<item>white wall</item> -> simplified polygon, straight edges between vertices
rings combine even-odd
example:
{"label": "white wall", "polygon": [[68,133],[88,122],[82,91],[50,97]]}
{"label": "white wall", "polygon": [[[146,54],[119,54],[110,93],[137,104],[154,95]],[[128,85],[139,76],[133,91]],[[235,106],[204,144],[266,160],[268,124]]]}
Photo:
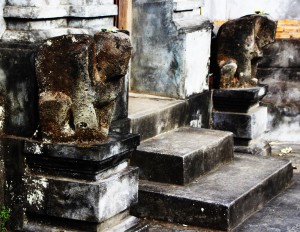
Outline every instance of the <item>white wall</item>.
{"label": "white wall", "polygon": [[237,18],[249,14],[253,14],[257,10],[263,11],[271,16],[274,20],[283,19],[300,19],[300,0],[206,0],[205,5],[202,10],[203,15],[208,18],[212,20],[225,20]]}
{"label": "white wall", "polygon": [[5,4],[5,0],[0,0],[0,37],[1,39],[2,35],[4,32],[6,28],[6,26],[3,16],[3,8]]}

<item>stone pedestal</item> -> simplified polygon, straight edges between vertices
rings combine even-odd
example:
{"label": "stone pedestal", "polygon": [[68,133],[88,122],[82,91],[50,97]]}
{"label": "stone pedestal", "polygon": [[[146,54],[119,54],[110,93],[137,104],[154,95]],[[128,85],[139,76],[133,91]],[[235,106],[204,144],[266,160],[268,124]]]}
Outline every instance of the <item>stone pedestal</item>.
{"label": "stone pedestal", "polygon": [[129,228],[137,226],[138,222],[135,218],[129,215],[128,210],[132,204],[137,203],[138,181],[138,168],[128,166],[129,159],[132,151],[135,150],[139,143],[139,136],[135,135],[129,135],[111,134],[107,142],[100,144],[87,145],[67,144],[49,144],[31,141],[25,141],[24,150],[28,170],[24,175],[23,180],[25,192],[24,203],[25,213],[27,220],[24,224],[24,231],[36,231],[44,227],[54,228],[55,227],[67,231],[71,231],[74,229],[80,229],[86,231],[104,231],[104,229],[120,228],[120,231],[124,231]]}
{"label": "stone pedestal", "polygon": [[[251,146],[251,149],[241,149],[245,153],[257,153],[258,147],[265,147],[265,144],[258,142],[260,141],[256,139],[263,134],[267,129],[268,118],[267,117],[267,107],[261,106],[259,104],[260,100],[267,94],[267,86],[259,86],[258,87],[248,88],[238,88],[214,90],[213,95],[213,110],[212,115],[213,125],[213,129],[219,130],[230,131],[234,134],[234,140],[236,148],[242,146],[246,147]],[[269,154],[268,146],[267,146],[261,150],[266,150]],[[258,146],[257,143],[261,143]]]}
{"label": "stone pedestal", "polygon": [[134,0],[132,16],[133,20],[132,37],[132,41],[134,53],[132,58],[130,87],[133,92],[143,93],[163,96],[184,99],[194,94],[201,93],[208,88],[207,81],[209,59],[210,55],[211,25],[209,21],[201,16],[199,8],[203,5],[203,1],[197,0],[180,1],[178,0],[157,0],[159,1],[146,0],[142,1]]}

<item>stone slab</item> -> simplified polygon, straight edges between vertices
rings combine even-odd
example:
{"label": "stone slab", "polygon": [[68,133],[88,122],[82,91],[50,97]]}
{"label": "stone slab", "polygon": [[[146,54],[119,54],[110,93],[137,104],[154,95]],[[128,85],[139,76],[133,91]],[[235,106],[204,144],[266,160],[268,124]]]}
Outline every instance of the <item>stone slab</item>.
{"label": "stone slab", "polygon": [[117,133],[110,133],[107,141],[97,144],[77,144],[59,143],[55,144],[49,143],[43,143],[39,141],[26,141],[24,147],[24,152],[28,154],[32,154],[36,156],[43,156],[63,158],[72,159],[83,160],[98,161],[102,161],[111,157],[118,154],[126,152],[131,151],[136,148],[139,144],[139,135],[133,134],[127,134],[125,135]]}
{"label": "stone slab", "polygon": [[42,7],[46,6],[50,6],[69,5],[94,5],[113,4],[114,2],[114,0],[87,0],[89,1],[81,0],[50,0],[52,1],[44,0],[28,0],[24,1],[16,0],[7,0],[7,5],[14,6],[28,7],[33,6],[42,6]]}
{"label": "stone slab", "polygon": [[9,20],[6,21],[7,30],[22,30],[26,31],[31,30],[47,30],[64,27],[67,27],[68,24],[67,19],[54,19],[39,21],[41,20],[26,20],[20,19],[18,20],[14,19],[13,21]]}
{"label": "stone slab", "polygon": [[186,186],[178,186],[141,180],[139,186],[139,194],[138,205],[134,206],[131,212],[137,216],[201,227],[220,230],[230,230],[246,219],[250,215],[265,204],[290,184],[293,173],[291,162],[269,158],[245,155],[241,156],[235,156],[234,162],[224,166],[216,171],[198,179]]}
{"label": "stone slab", "polygon": [[261,138],[261,136],[257,138],[252,140],[242,139],[234,139],[234,151],[235,153],[239,153],[255,155],[266,156],[270,156],[272,152],[272,150],[270,145],[268,142]]}
{"label": "stone slab", "polygon": [[26,201],[24,204],[27,212],[44,215],[69,219],[76,220],[100,223],[125,210],[133,204],[137,202],[138,180],[138,168],[132,167],[127,167],[121,171],[114,173],[107,177],[97,181],[81,181],[73,179],[49,176],[29,175],[25,175],[23,179],[26,191]]}
{"label": "stone slab", "polygon": [[265,86],[261,86],[250,88],[243,88],[221,89],[217,89],[213,91],[213,105],[214,109],[218,111],[233,112],[248,112],[248,111],[252,106],[256,104],[266,95],[268,90],[268,86],[264,85]]}
{"label": "stone slab", "polygon": [[130,132],[140,134],[141,138],[141,141],[182,126],[187,126],[207,128],[209,127],[209,110],[210,94],[208,90],[207,92],[193,96],[185,100],[178,100],[171,98],[161,97],[150,95],[130,93],[129,98],[129,109],[128,107],[130,123]]}
{"label": "stone slab", "polygon": [[46,19],[64,17],[80,17],[82,18],[87,17],[87,18],[91,17],[95,17],[114,16],[118,14],[118,9],[117,5],[113,4],[109,4],[107,5],[61,5],[57,6],[53,5],[35,7],[35,6],[22,7],[18,6],[5,6],[3,10],[3,16],[6,18],[15,18],[36,19]]}
{"label": "stone slab", "polygon": [[233,159],[233,138],[232,133],[220,131],[216,131],[205,129],[187,127],[183,127],[172,131],[159,135],[142,143],[134,153],[131,160],[131,164],[140,168],[140,178],[153,181],[175,184],[184,185],[192,181],[196,178],[209,172],[222,164],[229,162]]}
{"label": "stone slab", "polygon": [[293,179],[295,181],[291,187],[281,194],[276,198],[270,202],[262,209],[256,213],[247,220],[240,226],[235,229],[234,232],[246,232],[269,231],[284,231],[293,232],[300,231],[300,220],[299,222],[300,214],[299,210],[300,206],[300,174],[295,174]]}
{"label": "stone slab", "polygon": [[99,31],[103,28],[113,28],[113,17],[103,17],[99,18],[93,18],[89,19],[75,18],[68,19],[64,18],[43,20],[36,20],[12,19],[14,20],[6,19],[6,30],[17,31],[29,31],[38,30],[43,31],[52,29],[65,28],[65,29],[72,28],[82,28],[80,29],[87,28],[85,29],[91,28]]}
{"label": "stone slab", "polygon": [[107,142],[96,144],[85,145],[71,144],[57,144],[43,143],[39,141],[27,140],[25,141],[24,150],[28,166],[37,173],[69,177],[79,179],[94,180],[98,180],[125,166],[126,167],[132,152],[139,144],[139,136],[131,134],[123,135],[116,133],[111,133]]}
{"label": "stone slab", "polygon": [[121,231],[132,232],[141,232],[148,231],[148,224],[145,222],[133,216],[129,215],[129,211],[127,210],[116,215],[101,223],[96,223],[79,221],[75,220],[65,219],[61,219],[54,217],[49,217],[41,215],[33,215],[27,212],[27,221],[26,221],[22,231],[30,232],[43,231],[49,232],[54,231],[62,231],[67,232],[82,231],[97,232],[102,231],[117,232]]}
{"label": "stone slab", "polygon": [[237,138],[248,139],[254,139],[262,134],[266,131],[267,127],[267,107],[260,106],[252,109],[246,113],[225,112],[213,111],[212,113],[213,125],[213,129],[217,130],[230,131],[235,135],[233,136]]}

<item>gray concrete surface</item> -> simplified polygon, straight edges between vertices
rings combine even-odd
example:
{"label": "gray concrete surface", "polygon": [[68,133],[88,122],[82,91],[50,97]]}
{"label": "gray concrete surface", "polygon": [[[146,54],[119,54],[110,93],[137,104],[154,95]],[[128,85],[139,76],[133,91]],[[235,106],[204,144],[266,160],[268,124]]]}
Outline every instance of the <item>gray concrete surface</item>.
{"label": "gray concrete surface", "polygon": [[[256,232],[260,231],[277,232],[296,232],[300,231],[300,164],[300,143],[294,142],[271,142],[273,157],[280,159],[286,159],[291,160],[294,167],[294,175],[292,183],[287,189],[274,198],[260,210],[254,213],[243,223],[235,228],[233,232]],[[152,220],[148,220],[150,227],[149,231],[154,232],[158,231],[163,232],[212,232],[217,230],[210,230],[197,227],[192,227],[187,225],[170,223]],[[288,148],[292,147],[292,152],[283,155],[282,149]]]}

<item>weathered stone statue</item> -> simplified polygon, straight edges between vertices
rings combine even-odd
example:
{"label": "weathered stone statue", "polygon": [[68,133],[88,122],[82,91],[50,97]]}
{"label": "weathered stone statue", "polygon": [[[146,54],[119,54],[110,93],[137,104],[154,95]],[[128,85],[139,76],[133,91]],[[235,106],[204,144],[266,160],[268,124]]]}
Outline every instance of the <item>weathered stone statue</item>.
{"label": "weathered stone statue", "polygon": [[220,28],[217,35],[217,62],[220,69],[220,88],[249,87],[256,86],[257,82],[256,75],[256,71],[258,59],[262,56],[262,48],[270,43],[274,42],[277,24],[277,23],[265,15],[253,14],[254,15],[249,15],[233,20],[231,20],[223,24]]}
{"label": "weathered stone statue", "polygon": [[127,71],[132,48],[130,43],[129,36],[121,32],[114,33],[108,32],[99,32],[93,36],[85,35],[66,35],[49,39],[45,41],[38,49],[35,62],[36,66],[36,73],[39,91],[39,110],[41,133],[44,141],[59,142],[75,142],[102,141],[106,139],[114,110],[115,110],[115,100],[121,89],[121,80]]}

